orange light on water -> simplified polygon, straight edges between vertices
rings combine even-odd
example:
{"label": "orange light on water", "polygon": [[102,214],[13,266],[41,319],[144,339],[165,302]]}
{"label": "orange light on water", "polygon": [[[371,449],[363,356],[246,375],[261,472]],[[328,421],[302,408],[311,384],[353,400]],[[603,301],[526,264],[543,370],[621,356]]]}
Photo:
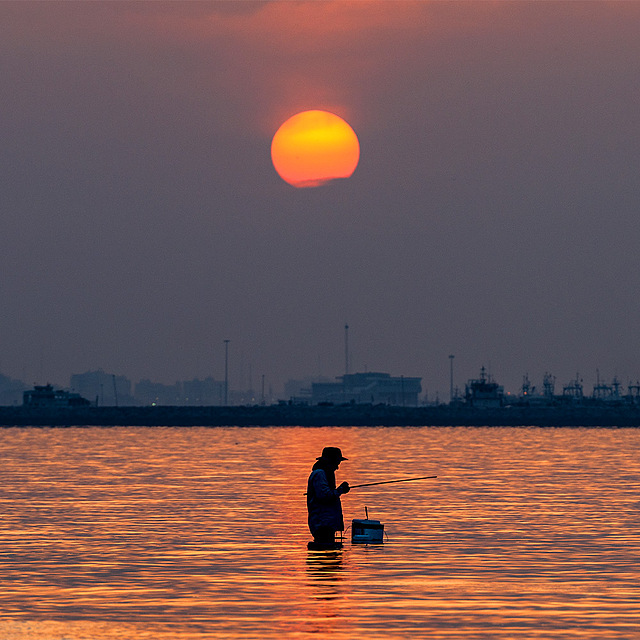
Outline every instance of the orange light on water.
{"label": "orange light on water", "polygon": [[359,161],[360,149],[358,138],[348,123],[337,115],[322,110],[310,110],[294,115],[282,124],[274,136],[271,147],[271,154],[274,167],[282,179],[296,187],[312,187],[319,186],[335,179],[347,178],[352,175]]}

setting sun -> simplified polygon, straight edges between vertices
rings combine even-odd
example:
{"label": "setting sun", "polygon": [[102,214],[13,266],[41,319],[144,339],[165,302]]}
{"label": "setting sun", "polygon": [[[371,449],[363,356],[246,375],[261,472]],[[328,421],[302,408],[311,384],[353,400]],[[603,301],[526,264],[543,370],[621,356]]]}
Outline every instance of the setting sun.
{"label": "setting sun", "polygon": [[296,187],[312,187],[319,186],[335,179],[350,177],[358,164],[360,152],[358,138],[348,123],[338,116],[327,111],[311,110],[294,115],[282,124],[275,134],[271,146],[272,162],[277,172],[284,181]]}

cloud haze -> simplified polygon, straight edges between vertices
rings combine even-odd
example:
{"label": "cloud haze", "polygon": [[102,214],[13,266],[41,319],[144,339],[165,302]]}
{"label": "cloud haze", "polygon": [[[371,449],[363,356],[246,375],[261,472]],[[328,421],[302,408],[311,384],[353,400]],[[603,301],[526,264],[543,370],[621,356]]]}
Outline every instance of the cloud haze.
{"label": "cloud haze", "polygon": [[[546,370],[565,383],[579,371],[586,381],[618,374],[624,384],[640,376],[640,362],[635,343],[639,313],[637,254],[640,192],[640,4],[624,2],[337,2],[245,3],[4,3],[0,5],[0,75],[4,89],[0,124],[3,228],[0,236],[1,372],[28,380],[66,382],[69,374],[95,368],[167,382],[195,376],[223,376],[223,339],[230,339],[232,385],[240,386],[263,375],[277,388],[289,377],[343,373],[343,324],[349,322],[353,368],[422,376],[429,391],[448,392],[448,354],[454,354],[459,386],[484,364],[512,391],[526,373],[539,384]],[[361,161],[353,176],[316,189],[296,190],[279,179],[270,162],[271,136],[285,119],[303,109],[328,109],[347,119],[359,136]]]}

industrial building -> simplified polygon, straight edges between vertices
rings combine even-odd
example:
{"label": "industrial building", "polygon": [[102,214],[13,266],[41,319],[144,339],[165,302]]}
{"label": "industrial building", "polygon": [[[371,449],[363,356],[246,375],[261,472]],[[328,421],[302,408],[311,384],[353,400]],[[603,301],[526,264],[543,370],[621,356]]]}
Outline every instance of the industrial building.
{"label": "industrial building", "polygon": [[393,377],[387,373],[370,372],[372,373],[362,373],[346,374],[337,378],[337,382],[323,382],[311,384],[311,404],[318,404],[327,403],[336,404],[352,403],[357,404],[382,404],[398,406],[417,406],[419,394],[422,390],[420,377]]}

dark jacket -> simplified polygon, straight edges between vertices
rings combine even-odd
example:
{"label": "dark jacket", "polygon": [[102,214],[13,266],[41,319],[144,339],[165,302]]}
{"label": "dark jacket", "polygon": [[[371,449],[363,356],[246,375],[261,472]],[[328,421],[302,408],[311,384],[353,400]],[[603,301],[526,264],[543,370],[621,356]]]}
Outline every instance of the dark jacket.
{"label": "dark jacket", "polygon": [[335,475],[329,472],[315,464],[314,468],[308,479],[307,495],[308,521],[310,530],[313,536],[319,526],[329,527],[335,531],[344,531],[344,524],[340,497],[341,493],[335,487]]}

